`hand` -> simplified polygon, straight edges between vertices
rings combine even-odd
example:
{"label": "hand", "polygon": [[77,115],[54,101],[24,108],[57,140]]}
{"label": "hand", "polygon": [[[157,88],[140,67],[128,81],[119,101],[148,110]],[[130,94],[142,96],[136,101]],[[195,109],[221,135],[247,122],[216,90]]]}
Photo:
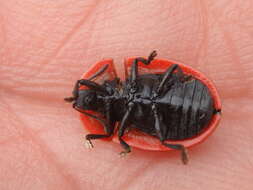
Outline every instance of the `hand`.
{"label": "hand", "polygon": [[[38,190],[101,189],[160,189],[234,189],[238,187],[244,190],[253,188],[253,151],[252,147],[253,137],[253,90],[252,86],[253,72],[253,46],[252,31],[253,5],[251,0],[237,1],[227,1],[223,0],[209,1],[102,1],[95,0],[77,1],[64,0],[58,1],[47,1],[43,0],[27,1],[10,0],[0,2],[0,75],[1,79],[0,102],[0,155],[0,189],[34,189]],[[121,160],[118,155],[122,148],[117,144],[98,140],[93,142],[95,147],[92,151],[84,149],[82,136],[85,132],[77,114],[63,99],[71,94],[74,83],[90,66],[103,58],[114,58],[117,69],[123,69],[123,58],[135,56],[146,56],[156,48],[158,57],[178,61],[189,65],[201,71],[214,81],[220,93],[223,104],[222,121],[214,134],[203,143],[189,150],[190,161],[187,167],[181,164],[179,152],[152,152],[133,149],[131,153]]]}

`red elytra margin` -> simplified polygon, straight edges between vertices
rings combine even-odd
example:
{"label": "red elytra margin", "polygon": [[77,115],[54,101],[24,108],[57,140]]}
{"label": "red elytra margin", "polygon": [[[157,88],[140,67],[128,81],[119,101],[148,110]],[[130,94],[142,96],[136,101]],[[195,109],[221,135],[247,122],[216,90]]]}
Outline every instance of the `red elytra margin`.
{"label": "red elytra margin", "polygon": [[[160,144],[162,143],[156,138],[135,130],[131,130],[126,133],[123,139],[131,146],[141,149],[157,151],[165,151],[172,150]],[[176,63],[177,64],[182,68],[183,72],[189,74],[193,76],[204,83],[209,89],[214,100],[214,105],[217,110],[221,110],[221,102],[216,88],[212,81],[204,75],[198,71],[190,67],[180,63]],[[215,130],[221,118],[220,114],[215,114],[209,124],[206,128],[202,133],[195,137],[183,140],[177,141],[169,141],[167,142],[178,144],[182,144],[186,147],[190,147],[202,142]],[[110,59],[101,61],[94,65],[81,77],[87,79],[93,74],[97,72],[103,65],[108,64],[109,66],[105,73],[102,77],[98,77],[95,81],[100,83],[107,79],[114,79],[117,75],[113,63],[113,59]],[[165,71],[169,66],[175,63],[167,60],[155,59],[151,64],[145,65],[139,62],[139,74],[148,73],[161,73]],[[81,119],[83,123],[85,128],[89,133],[98,134],[104,134],[103,126],[97,121],[85,115],[81,114]],[[125,60],[124,66],[125,67],[124,73],[127,77],[129,73],[131,65],[133,62],[134,58],[129,58]],[[118,143],[117,133],[112,137],[104,140],[111,140]]]}

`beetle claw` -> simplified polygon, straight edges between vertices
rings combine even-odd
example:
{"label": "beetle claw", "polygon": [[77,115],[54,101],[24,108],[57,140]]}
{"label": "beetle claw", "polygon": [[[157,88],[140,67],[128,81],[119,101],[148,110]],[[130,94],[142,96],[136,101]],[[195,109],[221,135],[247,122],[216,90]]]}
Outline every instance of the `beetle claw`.
{"label": "beetle claw", "polygon": [[91,141],[90,140],[86,140],[85,145],[87,149],[91,149],[94,148],[94,147]]}
{"label": "beetle claw", "polygon": [[188,164],[189,161],[188,156],[188,152],[186,148],[184,148],[181,153],[181,158],[184,165]]}
{"label": "beetle claw", "polygon": [[149,58],[153,59],[155,59],[153,58],[157,56],[157,52],[155,50],[150,54]]}
{"label": "beetle claw", "polygon": [[122,158],[126,157],[127,153],[123,151],[119,153],[120,158]]}
{"label": "beetle claw", "polygon": [[129,152],[125,151],[123,151],[119,153],[119,156],[122,158],[126,157]]}

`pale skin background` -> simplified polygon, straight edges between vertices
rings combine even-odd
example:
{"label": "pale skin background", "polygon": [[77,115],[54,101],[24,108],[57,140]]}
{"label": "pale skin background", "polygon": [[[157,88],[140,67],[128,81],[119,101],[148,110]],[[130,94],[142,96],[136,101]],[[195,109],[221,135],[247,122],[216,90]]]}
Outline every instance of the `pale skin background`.
{"label": "pale skin background", "polygon": [[[253,190],[253,109],[252,105],[253,89],[253,0],[189,0],[185,1],[175,0],[167,1],[159,0],[109,0],[105,1],[93,0],[22,0],[1,0],[0,5],[0,153],[0,189],[5,190],[23,189],[49,190],[110,189],[171,189],[175,190],[188,189],[200,190],[205,189],[228,189]],[[83,147],[83,136],[85,132],[77,114],[68,103],[63,102],[63,98],[70,95],[74,83],[90,65],[106,57],[114,58],[118,70],[122,68],[122,62],[125,57],[134,56],[146,56],[155,48],[158,52],[158,57],[182,62],[200,70],[215,82],[223,102],[223,110],[222,121],[213,135],[205,142],[189,150],[190,161],[187,166],[182,165],[178,152],[149,152],[135,149],[124,159],[120,159],[118,155],[122,148],[117,144],[101,141],[94,142],[95,147],[91,152]]]}

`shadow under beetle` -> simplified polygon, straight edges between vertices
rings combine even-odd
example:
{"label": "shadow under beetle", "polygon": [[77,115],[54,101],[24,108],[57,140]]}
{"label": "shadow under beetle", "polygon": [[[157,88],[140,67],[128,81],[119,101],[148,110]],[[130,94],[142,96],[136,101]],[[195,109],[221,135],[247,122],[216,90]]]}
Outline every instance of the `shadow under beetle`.
{"label": "shadow under beetle", "polygon": [[[193,76],[184,74],[181,68],[176,64],[171,65],[163,74],[138,74],[138,63],[141,62],[147,65],[150,64],[157,54],[154,50],[147,59],[139,57],[134,60],[131,66],[130,76],[126,80],[122,82],[117,77],[113,80],[106,80],[100,85],[92,80],[105,72],[108,66],[106,65],[88,79],[82,79],[77,81],[74,87],[73,96],[64,99],[68,102],[73,102],[73,108],[80,112],[101,122],[104,126],[105,134],[89,134],[85,136],[89,147],[93,147],[91,140],[110,137],[114,134],[116,122],[120,123],[118,129],[118,137],[120,143],[124,149],[119,155],[124,155],[131,152],[131,148],[122,138],[126,129],[131,127],[141,131],[149,135],[157,137],[163,145],[169,148],[181,151],[181,159],[185,165],[188,161],[187,149],[181,144],[171,144],[164,141],[169,140],[181,140],[195,137],[202,132],[211,120],[214,114],[220,113],[220,110],[216,110],[214,106],[214,101],[207,86]],[[89,110],[101,113],[103,118],[84,111]],[[87,89],[79,89],[83,86],[89,87]]]}

